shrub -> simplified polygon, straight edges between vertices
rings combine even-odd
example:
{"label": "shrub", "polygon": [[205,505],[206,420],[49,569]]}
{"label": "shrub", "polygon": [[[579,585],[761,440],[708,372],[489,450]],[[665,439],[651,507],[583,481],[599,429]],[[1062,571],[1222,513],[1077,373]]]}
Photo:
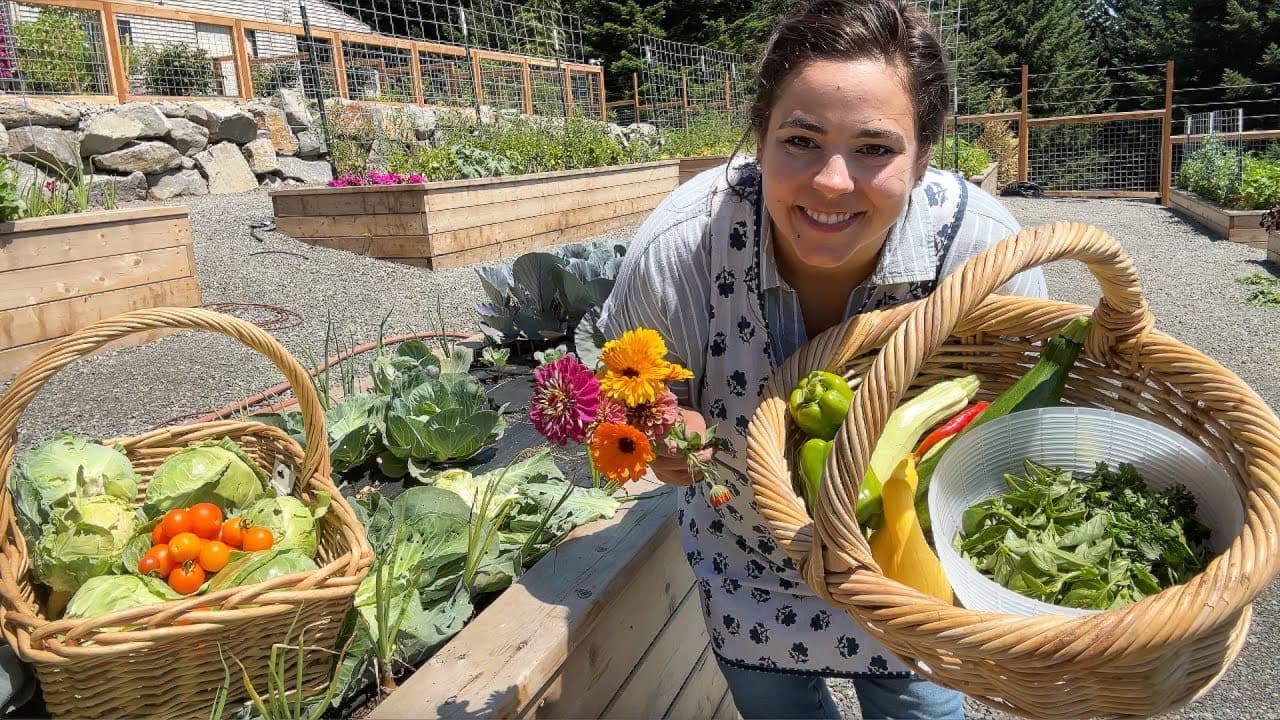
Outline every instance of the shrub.
{"label": "shrub", "polygon": [[659,131],[660,153],[661,158],[700,157],[720,155],[727,155],[733,152],[743,137],[744,128],[734,125],[724,113],[713,111],[695,114],[692,118],[687,128],[664,128]]}
{"label": "shrub", "polygon": [[82,11],[51,7],[43,7],[35,21],[15,24],[14,31],[19,72],[28,92],[56,94],[96,94],[106,92],[105,77],[105,64],[96,44],[90,37],[88,29],[91,18],[89,14]]}
{"label": "shrub", "polygon": [[[961,139],[957,143],[950,137],[944,136],[943,142],[935,146],[932,153],[931,162],[935,167],[956,169],[967,178],[980,174],[992,163],[991,155],[984,149]],[[956,152],[958,146],[958,156]]]}
{"label": "shrub", "polygon": [[299,62],[292,60],[255,65],[251,73],[251,78],[254,94],[259,97],[265,97],[273,95],[280,88],[301,89],[301,70]]}
{"label": "shrub", "polygon": [[1268,160],[1246,157],[1244,161],[1243,175],[1237,207],[1246,210],[1264,210],[1280,202],[1280,160]]}
{"label": "shrub", "polygon": [[159,47],[142,49],[139,53],[144,84],[149,94],[167,96],[207,96],[216,94],[216,73],[214,63],[206,51],[198,47],[175,43],[169,43]]}

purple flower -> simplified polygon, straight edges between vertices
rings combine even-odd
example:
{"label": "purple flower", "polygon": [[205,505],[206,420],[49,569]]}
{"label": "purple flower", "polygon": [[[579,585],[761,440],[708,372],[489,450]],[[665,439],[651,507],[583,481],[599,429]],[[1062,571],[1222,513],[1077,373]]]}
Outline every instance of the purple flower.
{"label": "purple flower", "polygon": [[406,182],[412,184],[425,183],[426,179],[422,175],[415,173],[408,175]]}
{"label": "purple flower", "polygon": [[571,353],[553,362],[543,365],[534,371],[535,382],[530,408],[530,418],[536,430],[549,440],[563,446],[568,442],[582,442],[596,418],[600,403],[600,385],[595,375]]}

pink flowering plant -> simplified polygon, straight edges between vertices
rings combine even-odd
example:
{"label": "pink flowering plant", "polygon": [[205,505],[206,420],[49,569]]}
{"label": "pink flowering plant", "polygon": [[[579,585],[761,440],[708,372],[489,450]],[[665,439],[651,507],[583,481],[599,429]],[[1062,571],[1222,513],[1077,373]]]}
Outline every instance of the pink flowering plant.
{"label": "pink flowering plant", "polygon": [[392,185],[426,183],[426,178],[417,173],[405,174],[377,171],[369,171],[362,173],[347,173],[327,182],[329,187],[387,186]]}

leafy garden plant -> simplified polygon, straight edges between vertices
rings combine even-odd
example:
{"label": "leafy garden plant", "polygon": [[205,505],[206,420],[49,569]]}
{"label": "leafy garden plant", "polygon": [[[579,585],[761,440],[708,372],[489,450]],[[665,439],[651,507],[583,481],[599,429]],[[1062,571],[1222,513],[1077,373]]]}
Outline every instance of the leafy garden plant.
{"label": "leafy garden plant", "polygon": [[15,53],[20,76],[28,92],[52,94],[98,94],[106,91],[106,66],[105,59],[98,43],[91,39],[88,28],[97,20],[93,14],[84,11],[53,7],[42,7],[34,21],[16,23],[13,28],[15,39]]}
{"label": "leafy garden plant", "polygon": [[934,147],[931,157],[931,164],[940,168],[954,169],[961,173],[967,178],[980,174],[992,163],[991,155],[986,150],[963,139],[954,139],[947,135],[943,141]]}
{"label": "leafy garden plant", "polygon": [[143,80],[148,94],[164,96],[207,96],[216,94],[216,74],[214,61],[205,50],[196,46],[179,43],[169,43],[155,48],[147,48],[139,52]]}

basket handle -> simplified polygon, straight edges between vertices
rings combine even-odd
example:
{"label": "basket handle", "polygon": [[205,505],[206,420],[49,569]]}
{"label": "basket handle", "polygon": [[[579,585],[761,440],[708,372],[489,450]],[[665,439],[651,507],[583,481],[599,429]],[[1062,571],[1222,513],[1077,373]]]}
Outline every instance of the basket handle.
{"label": "basket handle", "polygon": [[[265,356],[281,371],[292,387],[299,404],[305,432],[304,458],[299,482],[320,472],[327,477],[330,471],[327,434],[322,409],[308,373],[297,360],[272,336],[257,326],[232,316],[197,308],[168,307],[127,312],[89,325],[63,338],[23,369],[0,399],[0,468],[7,467],[16,444],[17,424],[22,413],[49,379],[70,363],[91,353],[109,342],[137,333],[160,329],[193,329],[210,331],[230,337]],[[6,479],[0,475],[0,488]]]}
{"label": "basket handle", "polygon": [[[1153,325],[1132,261],[1113,238],[1097,228],[1081,223],[1060,223],[1023,230],[976,255],[940,282],[934,292],[918,305],[888,339],[868,371],[828,459],[824,477],[835,482],[824,482],[814,518],[815,540],[811,548],[810,579],[823,578],[823,565],[876,567],[867,542],[857,524],[855,513],[859,491],[871,454],[891,414],[922,367],[964,319],[968,318],[995,290],[1021,272],[1055,260],[1074,259],[1086,264],[1101,286],[1102,296],[1092,315],[1094,322],[1085,343],[1085,353],[1098,360],[1111,353],[1121,353],[1133,361],[1139,356],[1143,338]],[[836,548],[854,548],[853,556],[823,556]],[[821,593],[826,582],[811,585]]]}

